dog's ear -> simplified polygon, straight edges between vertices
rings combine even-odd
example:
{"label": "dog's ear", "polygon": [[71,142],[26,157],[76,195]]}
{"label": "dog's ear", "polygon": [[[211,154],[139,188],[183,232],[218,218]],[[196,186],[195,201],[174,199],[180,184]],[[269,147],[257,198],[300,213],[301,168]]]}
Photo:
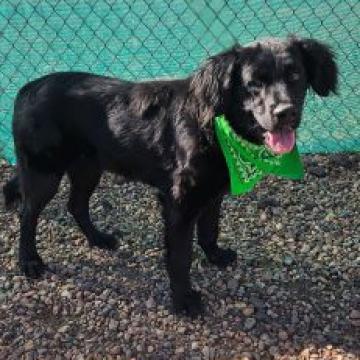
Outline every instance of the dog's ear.
{"label": "dog's ear", "polygon": [[232,76],[237,57],[237,53],[240,48],[239,44],[234,46],[234,47],[227,51],[211,57],[203,64],[200,67],[195,74],[191,77],[188,101],[188,105],[190,105],[190,110],[202,126],[205,125],[211,121],[215,115],[216,110],[220,108],[223,104],[224,97],[226,92],[230,88],[231,84]]}
{"label": "dog's ear", "polygon": [[331,92],[336,93],[338,81],[338,70],[335,62],[334,55],[330,48],[326,45],[314,39],[293,39],[299,48],[302,55],[303,61],[309,82],[314,91],[321,96],[328,96]]}

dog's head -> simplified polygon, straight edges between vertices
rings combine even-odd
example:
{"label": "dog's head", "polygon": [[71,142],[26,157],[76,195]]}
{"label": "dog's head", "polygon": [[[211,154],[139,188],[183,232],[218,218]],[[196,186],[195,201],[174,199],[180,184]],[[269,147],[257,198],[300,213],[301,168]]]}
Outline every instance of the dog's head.
{"label": "dog's head", "polygon": [[191,80],[190,90],[195,102],[196,115],[202,125],[209,124],[216,115],[225,114],[234,129],[242,136],[255,143],[266,143],[276,154],[290,151],[295,143],[295,132],[300,123],[306,90],[310,87],[320,96],[327,96],[332,92],[336,92],[337,80],[337,69],[332,52],[327,46],[315,40],[292,38],[281,40],[273,38],[255,42],[245,47],[237,45],[227,51],[212,57],[195,73]]}

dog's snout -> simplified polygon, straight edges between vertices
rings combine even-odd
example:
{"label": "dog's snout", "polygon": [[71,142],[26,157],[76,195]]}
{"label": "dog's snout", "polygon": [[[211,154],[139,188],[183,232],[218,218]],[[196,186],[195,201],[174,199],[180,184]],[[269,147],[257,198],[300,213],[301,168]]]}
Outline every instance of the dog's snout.
{"label": "dog's snout", "polygon": [[286,125],[293,126],[296,121],[297,112],[295,107],[293,105],[289,104],[285,104],[283,105],[279,105],[274,108],[273,113],[277,120],[279,126],[280,125]]}

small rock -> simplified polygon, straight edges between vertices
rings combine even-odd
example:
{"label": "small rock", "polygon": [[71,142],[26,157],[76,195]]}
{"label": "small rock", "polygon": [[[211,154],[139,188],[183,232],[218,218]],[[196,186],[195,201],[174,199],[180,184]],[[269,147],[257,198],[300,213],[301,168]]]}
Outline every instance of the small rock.
{"label": "small rock", "polygon": [[34,348],[34,344],[32,340],[30,340],[26,342],[24,347],[26,351],[29,351],[33,349]]}
{"label": "small rock", "polygon": [[283,224],[281,223],[276,223],[275,228],[277,229],[275,230],[279,230],[283,229]]}
{"label": "small rock", "polygon": [[193,350],[199,349],[198,348],[198,343],[194,341],[193,343],[192,341],[191,348]]}
{"label": "small rock", "polygon": [[58,305],[54,305],[52,309],[53,315],[58,315],[60,311],[60,307]]}
{"label": "small rock", "polygon": [[208,360],[210,357],[210,348],[207,346],[205,346],[202,351],[204,358],[204,359]]}
{"label": "small rock", "polygon": [[258,354],[251,352],[244,352],[234,358],[237,360],[260,360],[260,356]]}
{"label": "small rock", "polygon": [[246,291],[244,286],[240,286],[237,292],[237,295],[240,297],[244,296],[245,292]]}
{"label": "small rock", "polygon": [[67,290],[63,290],[61,293],[61,297],[65,297],[66,298],[71,299],[71,293]]}
{"label": "small rock", "polygon": [[111,355],[117,355],[121,354],[122,351],[121,346],[117,345],[117,346],[112,347],[109,352],[110,352]]}
{"label": "small rock", "polygon": [[245,320],[244,325],[245,330],[251,330],[256,324],[256,319],[251,317]]}
{"label": "small rock", "polygon": [[288,339],[288,335],[286,331],[280,330],[278,335],[280,340],[284,341]]}
{"label": "small rock", "polygon": [[180,326],[179,328],[178,326],[177,332],[181,334],[184,334],[186,331],[186,327]]}
{"label": "small rock", "polygon": [[237,290],[238,286],[238,284],[239,284],[237,279],[230,279],[227,283],[227,287],[229,290],[233,290],[233,291]]}
{"label": "small rock", "polygon": [[149,309],[153,308],[157,305],[156,304],[153,298],[151,296],[146,302],[146,307]]}
{"label": "small rock", "polygon": [[268,217],[266,213],[267,212],[262,212],[260,215],[260,220],[264,222],[265,221],[266,221]]}
{"label": "small rock", "polygon": [[293,258],[289,255],[285,255],[283,261],[285,265],[290,266],[293,262]]}
{"label": "small rock", "polygon": [[38,354],[42,357],[46,357],[45,356],[48,351],[49,350],[45,348],[41,348],[37,350]]}
{"label": "small rock", "polygon": [[272,340],[268,334],[264,333],[260,336],[261,341],[266,345],[269,346],[272,344]]}
{"label": "small rock", "polygon": [[307,348],[305,349],[301,352],[300,357],[302,359],[309,359],[310,357],[310,350]]}
{"label": "small rock", "polygon": [[268,295],[272,295],[276,293],[277,289],[277,286],[276,285],[272,285],[267,288],[267,293]]}
{"label": "small rock", "polygon": [[69,329],[70,328],[69,325],[63,325],[65,326],[61,326],[58,330],[58,333],[66,333]]}
{"label": "small rock", "polygon": [[34,351],[30,351],[26,353],[24,359],[25,360],[36,360],[36,352]]}
{"label": "small rock", "polygon": [[310,245],[305,243],[305,245],[304,243],[300,251],[301,253],[305,253],[305,254],[309,252],[310,250]]}
{"label": "small rock", "polygon": [[269,349],[269,353],[273,356],[275,357],[279,352],[279,351],[278,347],[274,346],[271,346]]}
{"label": "small rock", "polygon": [[180,354],[184,353],[185,350],[184,347],[177,347],[175,351],[176,354]]}
{"label": "small rock", "polygon": [[254,308],[252,306],[248,306],[242,309],[242,311],[243,315],[247,317],[248,317],[254,314]]}
{"label": "small rock", "polygon": [[355,326],[360,326],[360,311],[355,309],[353,309],[350,313],[349,315],[350,323]]}
{"label": "small rock", "polygon": [[119,322],[113,319],[111,319],[109,323],[109,330],[116,330],[118,328]]}

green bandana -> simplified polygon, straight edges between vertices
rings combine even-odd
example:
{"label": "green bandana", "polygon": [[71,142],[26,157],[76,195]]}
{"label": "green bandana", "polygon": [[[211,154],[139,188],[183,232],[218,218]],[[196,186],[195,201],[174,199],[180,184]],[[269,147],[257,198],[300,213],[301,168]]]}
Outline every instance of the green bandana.
{"label": "green bandana", "polygon": [[304,178],[304,169],[296,145],[291,152],[280,155],[273,154],[266,146],[253,144],[237,135],[223,115],[215,118],[215,131],[229,170],[231,190],[231,195],[238,195],[249,191],[266,175],[270,174],[292,179],[296,180]]}

